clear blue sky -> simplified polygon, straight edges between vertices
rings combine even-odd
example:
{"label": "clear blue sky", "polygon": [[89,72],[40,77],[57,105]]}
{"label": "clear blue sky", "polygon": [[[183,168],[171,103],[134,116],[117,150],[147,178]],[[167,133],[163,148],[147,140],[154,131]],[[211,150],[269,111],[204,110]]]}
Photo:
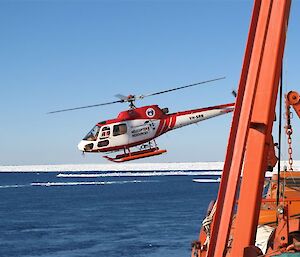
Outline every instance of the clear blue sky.
{"label": "clear blue sky", "polygon": [[[237,86],[239,78],[252,7],[252,1],[205,1],[0,1],[0,129],[0,165],[83,163],[105,163],[100,154],[88,154],[83,158],[77,148],[77,143],[98,121],[113,118],[128,106],[120,104],[54,115],[45,115],[49,111],[64,108],[93,104],[115,100],[114,94],[144,94],[205,80],[220,76],[227,76],[226,80],[205,86],[185,90],[146,99],[137,105],[158,104],[162,107],[169,107],[171,112],[229,102],[233,101],[230,91]],[[159,146],[168,150],[167,154],[141,162],[154,162],[223,161],[231,119],[231,114],[171,132],[158,139]],[[293,1],[285,61],[285,79],[288,89],[295,89],[299,91],[300,30],[300,1]]]}

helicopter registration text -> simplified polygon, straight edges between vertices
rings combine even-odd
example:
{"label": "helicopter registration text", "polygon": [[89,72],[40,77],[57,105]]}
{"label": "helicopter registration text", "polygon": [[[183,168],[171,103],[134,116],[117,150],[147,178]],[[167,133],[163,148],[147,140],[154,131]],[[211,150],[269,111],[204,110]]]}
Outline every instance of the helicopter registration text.
{"label": "helicopter registration text", "polygon": [[194,116],[189,117],[190,121],[191,120],[197,119],[204,118],[204,115],[203,114],[199,114]]}

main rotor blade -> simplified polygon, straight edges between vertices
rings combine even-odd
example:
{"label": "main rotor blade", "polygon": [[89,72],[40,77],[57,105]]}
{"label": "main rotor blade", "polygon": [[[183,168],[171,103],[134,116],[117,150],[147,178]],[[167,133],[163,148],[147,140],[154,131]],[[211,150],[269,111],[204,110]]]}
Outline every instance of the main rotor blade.
{"label": "main rotor blade", "polygon": [[90,108],[99,106],[108,105],[116,103],[122,103],[125,101],[123,100],[119,100],[117,101],[110,102],[99,104],[91,105],[79,107],[73,108],[65,109],[54,111],[49,112],[46,114],[51,114],[61,112],[71,111],[81,109]]}
{"label": "main rotor blade", "polygon": [[128,97],[121,94],[117,94],[114,96],[124,101],[128,99]]}
{"label": "main rotor blade", "polygon": [[175,88],[171,89],[158,92],[152,93],[153,94],[143,95],[139,96],[140,99],[141,97],[141,99],[145,97],[156,95],[157,95],[173,91],[186,88],[196,86],[202,84],[213,82],[219,80],[225,79],[225,77],[219,77],[221,78],[210,79],[212,80],[203,81],[201,82],[188,85]]}

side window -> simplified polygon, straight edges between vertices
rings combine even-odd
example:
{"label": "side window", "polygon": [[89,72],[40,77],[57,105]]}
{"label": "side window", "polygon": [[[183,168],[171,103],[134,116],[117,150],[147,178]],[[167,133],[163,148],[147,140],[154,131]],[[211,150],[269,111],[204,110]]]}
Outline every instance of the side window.
{"label": "side window", "polygon": [[104,139],[109,137],[110,135],[110,127],[108,126],[106,126],[102,128],[101,133],[100,139]]}
{"label": "side window", "polygon": [[107,140],[103,140],[98,142],[98,147],[103,147],[108,145],[109,143],[109,141]]}
{"label": "side window", "polygon": [[114,125],[113,130],[113,136],[116,136],[121,135],[127,133],[127,128],[126,124],[120,124],[118,125]]}

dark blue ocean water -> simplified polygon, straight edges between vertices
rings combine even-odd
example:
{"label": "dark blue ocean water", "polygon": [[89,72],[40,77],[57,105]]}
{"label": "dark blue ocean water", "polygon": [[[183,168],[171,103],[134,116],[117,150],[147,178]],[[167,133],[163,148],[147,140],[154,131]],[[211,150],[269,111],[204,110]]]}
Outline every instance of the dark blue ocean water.
{"label": "dark blue ocean water", "polygon": [[219,183],[196,183],[191,180],[201,176],[162,176],[140,177],[99,177],[95,178],[77,177],[57,177],[57,173],[0,173],[0,257],[31,257],[35,256],[52,257],[152,257],[179,257],[190,256],[190,242],[197,239],[201,223],[210,200],[215,199]]}

